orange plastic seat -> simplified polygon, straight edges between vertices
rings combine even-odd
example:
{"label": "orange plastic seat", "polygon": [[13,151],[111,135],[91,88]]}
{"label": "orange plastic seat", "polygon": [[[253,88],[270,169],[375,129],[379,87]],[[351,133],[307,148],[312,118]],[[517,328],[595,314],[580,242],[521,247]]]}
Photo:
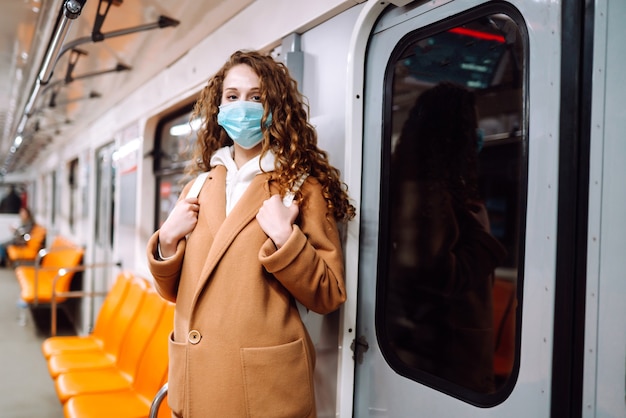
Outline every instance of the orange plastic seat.
{"label": "orange plastic seat", "polygon": [[[15,268],[15,273],[21,289],[21,299],[28,304],[50,303],[52,299],[53,289],[57,293],[61,293],[69,291],[72,278],[74,277],[74,272],[70,271],[63,275],[58,276],[60,268],[70,268],[78,266],[82,260],[84,249],[74,244],[70,241],[63,237],[57,236],[50,248],[46,250],[46,255],[37,261],[35,265],[21,265]],[[63,297],[59,297],[56,302],[62,302],[67,299]],[[57,280],[54,284],[55,277]]]}
{"label": "orange plastic seat", "polygon": [[43,248],[47,229],[40,225],[35,224],[32,228],[24,245],[8,245],[6,249],[8,261],[11,263],[22,262],[34,262],[39,251]]}
{"label": "orange plastic seat", "polygon": [[[71,397],[64,405],[65,418],[95,418],[104,417],[129,418],[148,417],[152,400],[163,384],[167,379],[168,357],[168,336],[173,326],[174,308],[173,303],[165,302],[167,306],[156,330],[138,364],[135,378],[129,386],[124,389],[108,392],[82,394]],[[171,416],[171,412],[166,402],[162,402],[158,415],[162,418]]]}
{"label": "orange plastic seat", "polygon": [[[120,352],[113,367],[102,369],[86,369],[59,374],[55,382],[58,399],[64,404],[71,397],[81,394],[113,391],[130,387],[138,370],[138,365],[147,349],[157,349],[160,342],[153,342],[152,338],[159,327],[166,329],[159,337],[165,345],[167,341],[167,333],[171,331],[172,326],[171,321],[164,327],[161,321],[166,304],[165,300],[161,298],[155,290],[149,289],[145,296],[140,309],[134,319],[125,338]],[[148,347],[148,343],[152,343],[152,347]]]}
{"label": "orange plastic seat", "polygon": [[150,400],[146,397],[140,395],[131,389],[117,392],[83,395],[71,398],[64,406],[64,414],[66,418],[141,418],[149,416]]}
{"label": "orange plastic seat", "polygon": [[73,370],[103,368],[107,368],[113,366],[118,356],[125,337],[136,315],[140,308],[147,289],[150,285],[147,280],[139,277],[134,277],[130,285],[123,303],[116,317],[116,326],[113,328],[106,328],[107,333],[103,339],[104,343],[102,348],[98,350],[73,352],[69,351],[51,355],[48,361],[48,369],[51,376],[56,379],[59,374],[68,372]]}
{"label": "orange plastic seat", "polygon": [[82,336],[62,336],[50,337],[45,340],[42,345],[42,351],[46,360],[52,355],[59,354],[63,352],[71,352],[101,350],[104,346],[104,341],[111,332],[117,332],[119,328],[116,322],[118,312],[125,299],[126,293],[133,277],[129,272],[121,272],[117,277],[115,282],[106,297],[99,311],[93,331],[90,335]]}

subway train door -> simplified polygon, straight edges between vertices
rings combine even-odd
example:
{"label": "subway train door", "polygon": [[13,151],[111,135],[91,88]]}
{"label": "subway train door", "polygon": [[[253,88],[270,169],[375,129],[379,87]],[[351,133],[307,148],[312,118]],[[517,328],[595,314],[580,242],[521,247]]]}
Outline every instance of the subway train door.
{"label": "subway train door", "polygon": [[549,2],[485,2],[477,1],[421,1],[377,11],[382,6],[370,3],[361,16],[363,22],[373,22],[364,59],[362,189],[360,214],[358,307],[353,417],[550,417],[551,374],[556,246],[559,91],[560,16]]}

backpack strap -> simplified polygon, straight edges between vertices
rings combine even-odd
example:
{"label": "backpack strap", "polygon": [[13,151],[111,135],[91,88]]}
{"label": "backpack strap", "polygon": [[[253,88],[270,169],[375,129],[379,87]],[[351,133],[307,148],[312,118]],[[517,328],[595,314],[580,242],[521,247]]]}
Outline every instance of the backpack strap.
{"label": "backpack strap", "polygon": [[208,176],[209,172],[204,172],[200,174],[199,174],[194,182],[192,186],[187,194],[186,198],[194,197],[198,197],[198,196],[203,185],[205,181]]}
{"label": "backpack strap", "polygon": [[[300,188],[308,176],[305,172],[296,182],[291,190],[288,191],[283,198],[283,203],[286,207],[290,207],[292,204],[296,193]],[[306,319],[308,318],[308,314],[309,310],[302,304],[297,300],[295,300],[297,308],[299,312],[302,321],[306,326]]]}
{"label": "backpack strap", "polygon": [[292,189],[287,192],[283,198],[283,203],[286,207],[290,207],[292,203],[295,196],[295,194],[300,188],[308,176],[308,175],[309,174],[305,173],[301,175],[301,176],[295,183]]}

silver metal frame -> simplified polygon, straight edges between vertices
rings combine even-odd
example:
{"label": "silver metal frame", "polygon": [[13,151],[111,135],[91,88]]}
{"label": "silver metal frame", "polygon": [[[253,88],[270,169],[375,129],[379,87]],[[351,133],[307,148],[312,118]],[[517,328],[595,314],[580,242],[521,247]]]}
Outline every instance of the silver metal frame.
{"label": "silver metal frame", "polygon": [[152,401],[149,414],[149,418],[157,418],[159,409],[161,404],[165,398],[167,394],[168,390],[168,383],[166,382],[157,393]]}

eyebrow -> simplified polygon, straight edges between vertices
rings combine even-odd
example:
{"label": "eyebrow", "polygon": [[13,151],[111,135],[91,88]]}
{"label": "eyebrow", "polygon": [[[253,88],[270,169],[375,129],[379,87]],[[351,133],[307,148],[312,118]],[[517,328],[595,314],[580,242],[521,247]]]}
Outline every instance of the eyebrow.
{"label": "eyebrow", "polygon": [[[224,87],[223,90],[226,91],[237,91],[238,93],[239,89],[236,87]],[[261,91],[260,87],[255,87],[248,90],[251,92],[259,92]]]}

